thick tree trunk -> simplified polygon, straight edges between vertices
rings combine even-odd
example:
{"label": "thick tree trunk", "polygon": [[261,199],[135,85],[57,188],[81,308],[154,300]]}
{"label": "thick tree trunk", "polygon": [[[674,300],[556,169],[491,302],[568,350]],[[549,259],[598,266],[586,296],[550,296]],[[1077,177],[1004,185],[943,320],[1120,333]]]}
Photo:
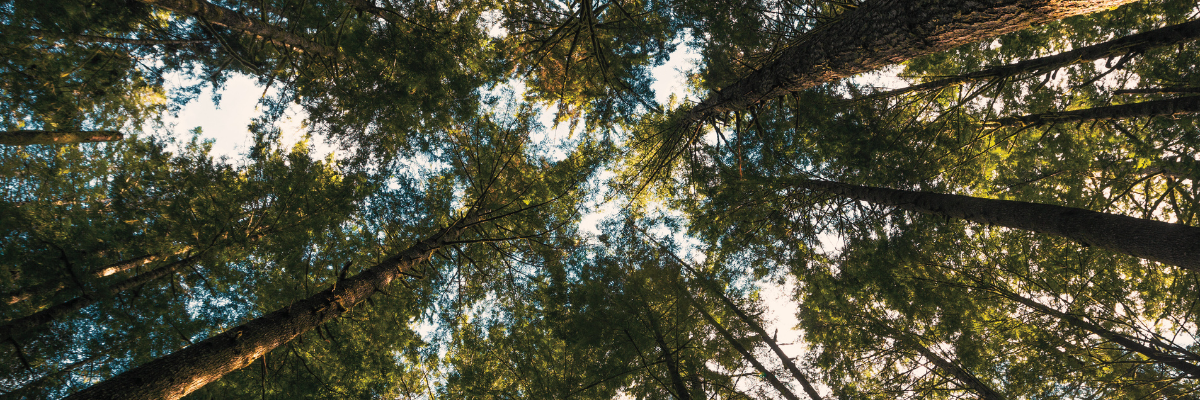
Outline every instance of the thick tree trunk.
{"label": "thick tree trunk", "polygon": [[[940,79],[904,88],[863,96],[862,99],[869,99],[893,96],[916,91],[922,91],[970,82],[1008,77],[1025,74],[1040,74],[1071,65],[1134,53],[1141,53],[1152,48],[1191,41],[1200,38],[1200,20],[1196,20],[1123,37],[1106,42],[1080,48],[1049,56],[1022,61],[1013,64],[991,67],[978,71],[953,77]],[[1162,92],[1126,92],[1130,93],[1164,93]],[[1127,93],[1119,89],[1115,94]]]}
{"label": "thick tree trunk", "polygon": [[793,187],[817,191],[881,205],[895,206],[903,209],[952,218],[958,218],[980,223],[1049,234],[1066,238],[1088,246],[1093,246],[1154,261],[1200,271],[1200,227],[1142,219],[1063,206],[1015,201],[978,198],[968,196],[898,190],[807,179],[785,179],[777,182]]}
{"label": "thick tree trunk", "polygon": [[409,248],[354,276],[338,282],[333,287],[215,336],[123,373],[68,397],[68,399],[178,399],[231,372],[246,366],[270,351],[288,342],[299,335],[340,316],[349,309],[362,302],[407,271],[429,259],[435,251],[451,243],[477,220],[476,214],[472,213],[463,219]]}
{"label": "thick tree trunk", "polygon": [[101,300],[115,295],[124,291],[136,288],[168,275],[197,259],[201,254],[197,254],[192,256],[173,262],[148,272],[138,275],[102,289],[95,293],[86,293],[73,299],[54,305],[28,316],[12,320],[0,326],[0,342],[14,339],[19,335],[30,331],[61,317],[77,311]]}
{"label": "thick tree trunk", "polygon": [[337,53],[336,49],[325,46],[270,25],[250,18],[233,10],[210,3],[204,0],[137,0],[144,3],[157,6],[181,14],[191,15],[208,22],[247,34],[296,51],[311,53],[327,57],[334,57]]}
{"label": "thick tree trunk", "polygon": [[1013,126],[1017,127],[1032,126],[1056,123],[1135,118],[1142,117],[1168,117],[1200,113],[1200,95],[1179,98],[1092,108],[1070,111],[1058,112],[1003,118],[985,122],[989,126]]}
{"label": "thick tree trunk", "polygon": [[53,131],[31,130],[19,130],[17,131],[6,131],[0,132],[0,145],[70,144],[113,141],[123,139],[123,134],[117,131]]}
{"label": "thick tree trunk", "polygon": [[765,100],[926,55],[1023,29],[1031,25],[1109,9],[1133,0],[1000,0],[983,2],[954,0],[871,0],[829,26],[806,35],[795,45],[783,51],[775,61],[713,94],[690,110],[684,120],[686,126],[698,126],[701,122],[723,113],[740,110]]}
{"label": "thick tree trunk", "polygon": [[1148,88],[1126,89],[1122,89],[1113,91],[1113,94],[1119,95],[1130,94],[1155,94],[1178,93],[1200,93],[1200,87],[1161,87],[1157,88]]}
{"label": "thick tree trunk", "polygon": [[[1131,350],[1143,355],[1149,359],[1175,368],[1180,371],[1185,373],[1196,379],[1200,379],[1200,365],[1189,362],[1183,357],[1165,352],[1145,344],[1139,340],[1123,334],[1105,328],[1097,324],[1088,321],[1075,314],[1065,313],[1005,289],[993,286],[991,290],[1009,299],[1031,308],[1043,314],[1058,318],[1074,326],[1111,341]],[[1173,345],[1162,343],[1156,343],[1157,348],[1178,348]],[[1187,356],[1197,356],[1188,352]],[[1187,349],[1182,349],[1185,353]]]}
{"label": "thick tree trunk", "polygon": [[693,305],[710,325],[719,332],[722,337],[737,351],[758,370],[761,375],[784,397],[790,400],[799,400],[797,396],[785,385],[750,352],[737,339],[733,334],[718,323],[713,316],[704,309],[702,305],[693,298],[691,300]]}

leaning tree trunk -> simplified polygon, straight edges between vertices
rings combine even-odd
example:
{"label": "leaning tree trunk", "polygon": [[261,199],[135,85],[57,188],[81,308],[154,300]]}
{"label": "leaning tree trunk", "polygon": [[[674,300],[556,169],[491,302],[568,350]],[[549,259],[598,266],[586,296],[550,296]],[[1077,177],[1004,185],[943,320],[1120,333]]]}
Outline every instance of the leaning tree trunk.
{"label": "leaning tree trunk", "polygon": [[70,399],[178,399],[231,372],[246,366],[265,354],[304,333],[344,314],[347,310],[364,301],[406,272],[430,258],[436,250],[450,244],[478,219],[476,213],[470,213],[466,217],[411,247],[352,277],[336,282],[333,287],[210,338],[125,372],[68,397]]}
{"label": "leaning tree trunk", "polygon": [[1004,396],[982,381],[969,371],[942,357],[923,345],[915,338],[907,332],[903,332],[878,319],[870,318],[891,337],[906,346],[915,350],[932,363],[940,370],[949,375],[957,382],[973,391],[983,399],[988,400],[1005,400]]}
{"label": "leaning tree trunk", "polygon": [[[1200,379],[1200,365],[1189,362],[1183,357],[1165,352],[1140,342],[1140,340],[1121,333],[1110,330],[1082,318],[1078,315],[1062,312],[1033,300],[996,286],[989,285],[991,290],[1011,300],[1031,308],[1043,314],[1063,320],[1069,324],[1111,341],[1140,354],[1153,361],[1167,365],[1187,374],[1196,379]],[[1150,341],[1155,347],[1179,349],[1187,356],[1196,356],[1185,350],[1172,345]]]}
{"label": "leaning tree trunk", "polygon": [[1117,95],[1132,94],[1156,94],[1179,93],[1200,93],[1200,87],[1158,87],[1156,88],[1144,88],[1126,89],[1114,90],[1113,94]]}
{"label": "leaning tree trunk", "polygon": [[103,299],[113,296],[125,291],[140,287],[152,281],[168,275],[196,260],[202,254],[198,253],[191,256],[168,264],[145,273],[140,274],[100,290],[95,293],[85,293],[79,297],[54,305],[28,316],[12,320],[0,326],[0,342],[14,340],[18,336],[51,322],[57,318],[64,316],[96,303]]}
{"label": "leaning tree trunk", "polygon": [[987,199],[967,196],[860,186],[835,182],[795,178],[776,181],[789,186],[816,191],[881,205],[894,206],[904,209],[951,218],[959,218],[979,223],[1050,234],[1066,238],[1088,246],[1092,246],[1163,263],[1200,271],[1200,227],[1142,219],[1070,207],[1018,201]]}
{"label": "leaning tree trunk", "polygon": [[672,350],[668,345],[665,340],[658,325],[655,321],[653,315],[651,315],[651,324],[656,342],[662,352],[662,356],[667,367],[673,387],[677,393],[676,396],[679,400],[692,400],[690,392],[684,382],[679,367],[679,363],[672,354]]}
{"label": "leaning tree trunk", "polygon": [[1002,127],[1016,127],[1033,126],[1057,123],[1136,118],[1141,117],[1170,117],[1194,114],[1200,113],[1200,95],[1179,98],[1100,107],[1069,111],[1048,113],[1002,118],[985,122],[987,126]]}
{"label": "leaning tree trunk", "polygon": [[296,51],[311,53],[327,57],[334,57],[337,53],[336,49],[316,43],[312,41],[263,22],[255,20],[233,10],[210,3],[204,0],[138,0],[138,1],[163,8],[181,14],[191,15],[207,22],[247,34]]}
{"label": "leaning tree trunk", "polygon": [[758,370],[761,375],[784,397],[790,400],[799,400],[799,398],[768,369],[747,349],[743,346],[731,332],[718,323],[712,315],[683,288],[680,288],[688,297],[692,304],[701,314],[706,321],[737,351]]}
{"label": "leaning tree trunk", "polygon": [[33,130],[19,130],[17,131],[6,131],[0,132],[0,145],[29,145],[76,144],[81,143],[114,141],[123,139],[123,134],[117,131],[55,131]]}
{"label": "leaning tree trunk", "polygon": [[684,119],[686,126],[695,126],[717,115],[742,109],[765,100],[926,55],[1023,29],[1031,25],[1109,9],[1133,0],[1005,0],[985,1],[935,0],[879,0],[868,2],[827,27],[803,36],[797,44],[785,50],[771,63],[713,94],[690,110]]}
{"label": "leaning tree trunk", "polygon": [[[1153,48],[1192,41],[1200,37],[1200,19],[1188,22],[1165,27],[1123,37],[1106,42],[1080,48],[1049,56],[1022,61],[1011,64],[986,68],[982,70],[952,77],[940,79],[904,88],[877,93],[861,97],[861,99],[870,99],[894,96],[916,91],[923,91],[971,82],[996,79],[1026,74],[1040,74],[1071,65],[1135,53],[1141,53]],[[1119,90],[1114,94],[1131,93],[1164,93],[1160,91],[1150,92]]]}

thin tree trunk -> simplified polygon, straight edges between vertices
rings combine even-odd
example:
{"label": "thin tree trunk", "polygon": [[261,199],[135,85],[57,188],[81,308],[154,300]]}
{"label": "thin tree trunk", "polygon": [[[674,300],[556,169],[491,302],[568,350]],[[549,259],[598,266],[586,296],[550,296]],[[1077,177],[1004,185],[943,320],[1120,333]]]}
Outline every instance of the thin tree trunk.
{"label": "thin tree trunk", "polygon": [[[1076,314],[1065,313],[1000,287],[989,285],[989,289],[1009,299],[1031,308],[1043,314],[1058,318],[1074,326],[1109,340],[1131,350],[1143,355],[1153,361],[1168,365],[1195,378],[1200,380],[1200,365],[1188,362],[1182,357],[1164,352],[1142,343],[1136,339],[1085,320]],[[1158,347],[1168,348],[1176,346],[1158,343]]]}
{"label": "thin tree trunk", "polygon": [[763,377],[784,397],[790,400],[799,400],[799,398],[785,385],[750,352],[742,345],[732,333],[719,324],[711,314],[698,302],[688,293],[693,305],[702,315],[706,321],[718,331],[727,342],[758,370]]}
{"label": "thin tree trunk", "polygon": [[699,276],[695,268],[668,249],[662,249],[669,254],[675,261],[688,270],[702,282],[701,287],[717,297],[760,337],[773,351],[784,365],[813,400],[821,400],[821,396],[805,375],[779,346],[774,339],[770,338],[764,328],[742,310],[721,290],[714,285],[710,280]]}
{"label": "thin tree trunk", "polygon": [[[986,68],[982,70],[962,75],[940,79],[913,86],[863,96],[861,99],[871,99],[898,95],[916,91],[922,91],[970,82],[1008,77],[1024,74],[1040,74],[1071,65],[1135,53],[1141,53],[1156,47],[1187,42],[1200,38],[1200,19],[1188,22],[1165,27],[1123,37],[1106,42],[1080,48],[1049,56],[1022,61],[1011,64]],[[1114,91],[1119,94],[1124,91]]]}
{"label": "thin tree trunk", "polygon": [[684,383],[679,368],[678,363],[674,358],[671,350],[667,344],[657,324],[652,322],[652,326],[654,330],[655,339],[663,355],[672,384],[677,392],[676,397],[680,400],[691,400],[690,392]]}
{"label": "thin tree trunk", "polygon": [[17,131],[6,131],[0,132],[0,145],[11,145],[18,146],[40,144],[74,144],[81,143],[114,141],[123,139],[123,134],[117,131],[54,131],[32,130],[19,130]]}
{"label": "thin tree trunk", "polygon": [[1068,111],[1002,118],[985,122],[986,125],[995,127],[1006,126],[1033,126],[1056,123],[1135,118],[1142,117],[1169,117],[1200,113],[1200,96],[1190,96],[1164,100],[1160,100]]}
{"label": "thin tree trunk", "polygon": [[[53,293],[65,288],[67,283],[59,281],[46,282],[22,288],[15,291],[0,294],[0,300],[9,305],[15,304],[28,299],[36,295],[44,295]],[[123,260],[106,266],[90,274],[95,278],[103,278],[160,260],[167,257],[161,254],[151,254],[131,259]],[[170,255],[181,255],[191,248],[187,247]]]}
{"label": "thin tree trunk", "polygon": [[90,305],[94,304],[102,299],[113,296],[124,291],[136,288],[168,275],[197,259],[202,254],[198,253],[191,256],[168,264],[151,271],[135,276],[113,285],[104,288],[95,293],[85,293],[79,297],[54,305],[28,316],[12,320],[0,326],[0,342],[9,340],[46,324],[62,316],[70,314]]}
{"label": "thin tree trunk", "polygon": [[877,319],[871,318],[893,338],[907,346],[912,348],[935,365],[939,369],[950,375],[960,384],[969,388],[985,400],[1005,400],[1005,397],[1000,394],[984,382],[980,380],[969,371],[942,357],[920,343],[907,332],[903,332]]}
{"label": "thin tree trunk", "polygon": [[756,333],[761,337],[763,342],[769,346],[781,361],[785,367],[801,385],[808,395],[814,400],[821,400],[821,396],[813,386],[807,377],[778,345],[775,340],[770,337],[762,326],[756,321],[744,312],[721,291],[713,289],[714,294],[746,324]]}
{"label": "thin tree trunk", "polygon": [[684,126],[696,127],[701,122],[724,113],[740,110],[765,100],[926,55],[1023,29],[1028,26],[1117,7],[1133,0],[1001,0],[982,2],[946,0],[879,0],[868,2],[827,27],[803,36],[800,42],[782,52],[776,60],[710,96],[691,109],[684,118]]}
{"label": "thin tree trunk", "polygon": [[1113,91],[1113,94],[1117,95],[1132,94],[1155,94],[1178,93],[1200,93],[1200,87],[1161,87],[1157,88],[1122,89]]}
{"label": "thin tree trunk", "polygon": [[201,0],[137,0],[144,3],[157,6],[178,13],[194,16],[205,21],[250,35],[296,51],[311,53],[327,57],[334,57],[337,53],[336,49],[325,46],[270,25],[250,18],[236,11]]}
{"label": "thin tree trunk", "polygon": [[362,302],[407,271],[429,259],[435,251],[449,244],[476,221],[478,214],[470,213],[466,217],[415,245],[354,276],[335,283],[331,288],[198,343],[130,370],[72,395],[67,399],[178,399],[231,372],[246,366],[265,354],[304,333],[342,315],[349,309]]}
{"label": "thin tree trunk", "polygon": [[1017,201],[988,199],[967,196],[860,186],[828,181],[801,179],[783,179],[778,182],[797,188],[807,189],[880,205],[895,206],[903,209],[952,218],[958,218],[980,223],[1055,235],[1083,244],[1163,263],[1200,271],[1200,227],[1142,219],[1069,207]]}

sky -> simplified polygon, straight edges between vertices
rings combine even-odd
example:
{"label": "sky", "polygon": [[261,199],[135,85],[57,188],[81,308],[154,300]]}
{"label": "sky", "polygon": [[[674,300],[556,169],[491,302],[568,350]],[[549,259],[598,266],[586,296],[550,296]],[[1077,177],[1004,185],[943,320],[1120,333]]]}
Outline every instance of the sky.
{"label": "sky", "polygon": [[[197,99],[183,108],[177,116],[166,120],[167,124],[174,124],[173,136],[184,137],[186,132],[196,127],[201,128],[202,138],[213,140],[213,156],[223,156],[235,163],[245,159],[245,154],[253,143],[248,127],[252,119],[260,113],[258,102],[264,90],[254,79],[239,75],[231,78],[222,92],[220,105],[213,104],[211,92],[207,90]],[[762,281],[760,296],[767,310],[764,316],[767,332],[778,332],[777,340],[792,357],[799,356],[807,347],[800,338],[801,332],[794,330],[798,323],[795,313],[798,304],[792,299],[796,281],[789,277],[784,285]],[[665,64],[652,69],[651,73],[656,80],[652,87],[660,104],[665,104],[670,95],[674,95],[682,101],[687,98],[686,76],[699,60],[699,54],[690,46],[679,45]],[[277,125],[281,129],[284,145],[289,147],[303,138],[305,129],[303,112],[293,105],[287,117]],[[542,124],[549,129],[539,138],[544,141],[566,141],[570,135],[566,123],[552,129],[553,112],[542,112]],[[581,224],[584,231],[599,235],[595,225],[606,217],[614,215],[617,211],[612,203],[599,205],[597,211],[585,216]],[[895,77],[897,70],[890,70],[857,78],[863,82],[885,87],[898,87],[904,84]],[[325,143],[323,138],[317,137],[311,143],[316,149],[314,156],[323,157],[336,148]],[[838,238],[829,238],[828,250],[837,249]],[[520,88],[511,88],[519,92]]]}

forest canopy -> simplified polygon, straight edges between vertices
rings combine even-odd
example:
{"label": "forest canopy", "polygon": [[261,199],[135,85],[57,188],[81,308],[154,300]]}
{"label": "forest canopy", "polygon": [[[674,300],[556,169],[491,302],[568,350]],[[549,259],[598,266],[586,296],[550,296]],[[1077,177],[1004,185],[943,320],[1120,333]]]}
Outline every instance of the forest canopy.
{"label": "forest canopy", "polygon": [[[434,398],[626,399],[864,399],[1200,398],[1200,187],[1200,8],[1194,0],[580,0],[556,1],[397,0],[3,0],[0,8],[0,302],[0,397],[25,399]],[[215,156],[210,142],[163,122],[208,90],[218,95],[235,76],[258,82],[260,112],[243,135],[253,144],[240,159]],[[699,55],[686,72],[686,93],[659,102],[653,72],[683,48]],[[292,144],[278,126],[289,110],[302,110],[306,140]],[[336,154],[317,155],[317,141],[338,146]],[[771,315],[795,315],[796,326],[781,325]],[[790,302],[770,302],[767,293],[783,290]]]}

